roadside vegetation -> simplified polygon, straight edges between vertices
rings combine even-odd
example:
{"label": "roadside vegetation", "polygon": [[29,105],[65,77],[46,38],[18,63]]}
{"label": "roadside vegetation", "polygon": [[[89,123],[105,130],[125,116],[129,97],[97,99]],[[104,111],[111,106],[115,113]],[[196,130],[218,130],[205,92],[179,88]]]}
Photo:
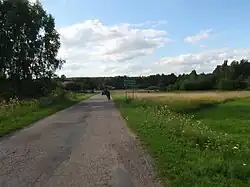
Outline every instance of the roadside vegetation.
{"label": "roadside vegetation", "polygon": [[136,100],[126,99],[120,93],[113,96],[116,104],[129,126],[139,137],[143,145],[148,148],[155,161],[156,167],[163,181],[166,186],[200,187],[223,186],[239,186],[246,187],[250,185],[250,165],[249,161],[250,151],[250,119],[249,115],[250,111],[250,92],[226,92],[220,93],[216,92],[204,93],[200,93],[160,94],[136,94]]}
{"label": "roadside vegetation", "polygon": [[70,92],[66,92],[62,90],[58,91],[58,90],[48,95],[50,96],[43,97],[36,99],[22,100],[16,99],[18,98],[10,99],[7,103],[4,99],[0,103],[0,137],[1,137],[19,129],[21,129],[31,124],[36,121],[37,121],[58,111],[66,108],[80,101],[88,98],[94,94],[83,94]]}

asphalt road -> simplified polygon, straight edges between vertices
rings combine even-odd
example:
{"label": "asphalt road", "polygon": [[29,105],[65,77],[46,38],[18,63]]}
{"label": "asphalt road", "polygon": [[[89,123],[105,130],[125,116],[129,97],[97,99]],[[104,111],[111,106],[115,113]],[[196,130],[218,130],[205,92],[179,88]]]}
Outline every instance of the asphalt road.
{"label": "asphalt road", "polygon": [[79,186],[84,187],[103,187],[107,186],[112,187],[157,187],[161,185],[155,180],[150,159],[141,149],[136,138],[127,128],[118,111],[115,107],[112,101],[108,101],[105,96],[97,95],[89,99],[72,107],[37,122],[29,127],[0,140],[0,187],[31,187],[35,186],[48,187],[50,186],[57,187]]}

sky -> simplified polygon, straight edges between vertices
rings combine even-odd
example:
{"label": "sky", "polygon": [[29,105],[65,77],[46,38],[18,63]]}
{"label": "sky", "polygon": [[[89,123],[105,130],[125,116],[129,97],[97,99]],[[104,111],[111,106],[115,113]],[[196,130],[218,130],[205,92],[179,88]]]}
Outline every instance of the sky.
{"label": "sky", "polygon": [[62,69],[57,72],[60,75],[64,74],[68,77],[76,77],[81,76],[86,77],[127,75],[130,76],[146,76],[152,74],[166,74],[173,73],[177,74],[188,73],[195,69],[198,73],[206,72],[211,72],[217,65],[222,64],[224,60],[239,60],[243,58],[250,59],[250,36],[249,38],[250,28],[249,20],[250,14],[250,0],[244,0],[239,1],[233,0],[87,0],[41,0],[45,9],[54,16],[56,23],[57,30],[60,34],[61,42],[61,47],[57,56],[67,60]]}

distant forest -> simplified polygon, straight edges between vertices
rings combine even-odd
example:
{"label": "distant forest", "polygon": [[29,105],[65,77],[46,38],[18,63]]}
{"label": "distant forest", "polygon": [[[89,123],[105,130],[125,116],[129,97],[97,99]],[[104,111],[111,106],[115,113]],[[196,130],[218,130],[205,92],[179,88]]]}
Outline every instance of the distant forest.
{"label": "distant forest", "polygon": [[136,89],[142,89],[166,91],[183,90],[183,91],[208,90],[244,90],[250,88],[250,63],[247,59],[243,59],[239,61],[233,61],[230,63],[226,60],[220,65],[217,66],[212,72],[207,74],[203,73],[199,74],[194,70],[188,74],[183,74],[177,75],[173,74],[159,74],[147,76],[131,77],[123,76],[109,77],[87,78],[82,77],[76,78],[66,78],[64,75],[61,77],[62,81],[72,81],[65,85],[65,87],[70,90],[100,89],[103,89],[104,85],[114,89],[124,89],[124,80],[132,79],[136,81]]}

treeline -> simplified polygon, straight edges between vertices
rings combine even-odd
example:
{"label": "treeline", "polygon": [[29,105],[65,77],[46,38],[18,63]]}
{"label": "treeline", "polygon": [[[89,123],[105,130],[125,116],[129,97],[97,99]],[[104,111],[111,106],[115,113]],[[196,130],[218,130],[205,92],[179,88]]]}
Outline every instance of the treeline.
{"label": "treeline", "polygon": [[250,61],[243,59],[240,61],[233,61],[229,64],[227,60],[222,63],[222,65],[218,65],[213,72],[207,74],[203,73],[199,74],[194,70],[188,74],[182,74],[177,76],[173,73],[168,75],[162,74],[138,77],[116,76],[117,77],[84,78],[71,78],[70,80],[74,81],[78,86],[79,89],[85,89],[84,85],[87,83],[91,85],[91,88],[100,89],[107,85],[115,89],[124,89],[124,79],[134,79],[136,82],[136,88],[141,89],[168,91],[181,90],[185,91],[204,90],[242,90],[250,88]]}
{"label": "treeline", "polygon": [[102,78],[71,78],[67,79],[65,75],[62,75],[61,78],[57,78],[58,82],[61,82],[60,87],[66,90],[76,92],[82,92],[89,91],[94,92],[95,89],[99,89],[99,90],[104,88],[103,83],[103,82]]}
{"label": "treeline", "polygon": [[31,3],[27,0],[0,0],[0,41],[1,39],[0,48],[0,98],[8,98],[16,96],[21,97],[37,97],[48,94],[55,86],[53,79],[55,76],[55,71],[63,65],[64,61],[56,58],[60,44],[60,40],[59,35],[55,28],[55,21],[52,15],[47,13],[39,2]]}

